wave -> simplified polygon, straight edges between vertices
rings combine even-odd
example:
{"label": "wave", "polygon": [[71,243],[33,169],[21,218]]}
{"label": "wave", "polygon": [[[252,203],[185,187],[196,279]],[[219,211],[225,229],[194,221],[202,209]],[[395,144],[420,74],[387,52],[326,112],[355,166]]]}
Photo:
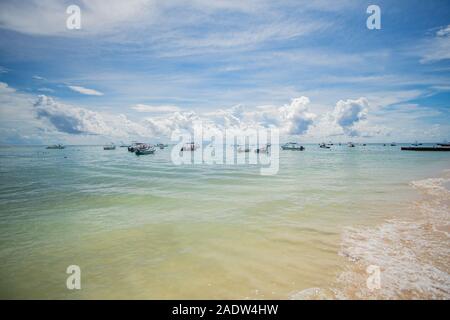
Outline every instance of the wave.
{"label": "wave", "polygon": [[[349,227],[344,230],[339,254],[348,260],[343,272],[339,274],[334,285],[330,288],[311,288],[292,294],[290,299],[450,299],[450,228],[449,224],[450,208],[450,191],[444,186],[450,182],[450,171],[446,170],[442,178],[433,178],[411,182],[411,186],[421,193],[422,197],[412,205],[410,214],[407,218],[387,220],[383,223],[375,227]],[[373,280],[373,270],[379,270],[377,287],[367,282]]]}

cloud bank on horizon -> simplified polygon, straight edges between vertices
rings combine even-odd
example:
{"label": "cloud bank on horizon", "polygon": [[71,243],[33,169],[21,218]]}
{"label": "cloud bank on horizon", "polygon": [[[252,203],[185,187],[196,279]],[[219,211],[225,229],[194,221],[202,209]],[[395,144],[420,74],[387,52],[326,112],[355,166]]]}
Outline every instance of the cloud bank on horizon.
{"label": "cloud bank on horizon", "polygon": [[[279,128],[284,138],[315,142],[329,140],[378,141],[441,141],[450,139],[450,2],[437,0],[427,4],[422,1],[377,1],[382,13],[381,31],[366,29],[368,1],[343,1],[338,4],[330,1],[240,1],[230,0],[158,1],[154,0],[108,1],[95,0],[81,1],[31,0],[18,2],[6,0],[0,4],[0,144],[69,143],[101,143],[112,141],[168,139],[173,132],[191,130],[199,119],[208,124],[208,130],[242,130],[274,127]],[[66,7],[72,4],[81,7],[81,30],[68,30]]]}

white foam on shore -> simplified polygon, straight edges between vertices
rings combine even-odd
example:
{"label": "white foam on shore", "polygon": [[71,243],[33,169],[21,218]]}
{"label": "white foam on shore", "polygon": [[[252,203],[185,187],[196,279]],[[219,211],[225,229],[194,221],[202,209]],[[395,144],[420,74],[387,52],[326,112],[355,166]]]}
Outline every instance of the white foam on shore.
{"label": "white foam on shore", "polygon": [[[450,299],[450,246],[449,229],[450,207],[450,192],[445,186],[449,181],[450,171],[445,171],[445,178],[434,178],[411,182],[411,186],[423,194],[424,199],[414,203],[411,209],[411,218],[403,219],[391,219],[376,227],[352,227],[345,230],[342,236],[340,255],[347,258],[349,262],[344,271],[337,278],[336,285],[329,289],[314,288],[308,289],[292,294],[291,299],[325,299],[329,298],[338,299]],[[370,275],[366,272],[366,268],[371,265],[380,267],[380,288],[371,290],[367,286],[366,281]]]}

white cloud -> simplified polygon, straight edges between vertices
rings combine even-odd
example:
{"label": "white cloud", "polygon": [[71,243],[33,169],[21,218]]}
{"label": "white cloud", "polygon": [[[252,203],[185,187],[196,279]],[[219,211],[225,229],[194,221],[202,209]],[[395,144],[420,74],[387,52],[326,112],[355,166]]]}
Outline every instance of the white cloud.
{"label": "white cloud", "polygon": [[82,94],[87,95],[102,96],[103,94],[103,93],[96,90],[87,88],[80,86],[74,86],[70,85],[67,87],[74,91]]}
{"label": "white cloud", "polygon": [[450,59],[450,25],[449,25],[438,30],[433,38],[425,41],[419,49],[422,55],[421,63],[429,63],[444,60]]}
{"label": "white cloud", "polygon": [[59,132],[75,135],[101,135],[111,137],[118,137],[123,138],[131,136],[148,136],[152,133],[140,125],[131,121],[125,116],[121,114],[117,115],[110,115],[89,110],[85,108],[75,107],[57,102],[52,98],[44,95],[40,95],[34,105],[37,118],[46,121]]}
{"label": "white cloud", "polygon": [[180,111],[179,107],[171,105],[156,105],[158,106],[152,105],[138,104],[134,106],[133,105],[132,109],[138,112],[149,113],[163,113]]}
{"label": "white cloud", "polygon": [[38,88],[37,90],[41,92],[46,92],[51,93],[55,91],[53,89],[42,87],[44,88]]}
{"label": "white cloud", "polygon": [[35,80],[47,80],[45,78],[38,75],[34,75],[32,78]]}
{"label": "white cloud", "polygon": [[436,32],[436,35],[440,37],[450,36],[448,35],[450,35],[450,25],[447,26],[442,28]]}

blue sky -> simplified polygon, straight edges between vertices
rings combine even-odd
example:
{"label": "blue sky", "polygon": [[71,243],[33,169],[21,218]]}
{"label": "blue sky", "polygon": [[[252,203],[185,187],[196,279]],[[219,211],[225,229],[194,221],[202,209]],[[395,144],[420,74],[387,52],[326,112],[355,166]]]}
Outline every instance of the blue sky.
{"label": "blue sky", "polygon": [[[47,1],[1,1],[0,9],[0,143],[94,143],[138,139],[166,139],[174,130],[187,129],[198,119],[209,121],[214,129],[276,126],[280,128],[285,138],[308,142],[335,140],[376,142],[389,141],[440,141],[450,139],[450,2],[446,1],[286,1],[205,1],[150,1],[142,0],[120,1]],[[66,29],[66,7],[76,3],[81,9],[81,30]],[[381,7],[381,30],[370,30],[366,28],[367,8],[371,3]]]}

